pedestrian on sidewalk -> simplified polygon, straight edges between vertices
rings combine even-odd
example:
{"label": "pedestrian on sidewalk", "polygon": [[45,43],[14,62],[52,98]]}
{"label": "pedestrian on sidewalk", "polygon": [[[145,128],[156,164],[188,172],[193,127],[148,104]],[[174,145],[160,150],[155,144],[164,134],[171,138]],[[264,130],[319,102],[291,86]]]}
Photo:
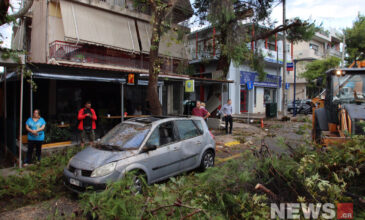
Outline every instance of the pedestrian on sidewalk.
{"label": "pedestrian on sidewalk", "polygon": [[79,110],[78,117],[79,123],[78,128],[81,132],[81,147],[84,147],[87,137],[90,142],[92,145],[95,140],[95,133],[96,125],[95,120],[96,122],[97,118],[95,111],[91,107],[91,103],[92,102],[88,101],[85,103],[85,107]]}
{"label": "pedestrian on sidewalk", "polygon": [[33,116],[29,118],[26,122],[26,129],[28,132],[28,149],[24,166],[26,166],[32,163],[33,150],[35,147],[36,151],[36,157],[38,162],[40,162],[41,158],[41,149],[45,136],[44,131],[46,123],[44,119],[40,116],[40,112],[37,108],[33,112]]}
{"label": "pedestrian on sidewalk", "polygon": [[232,103],[231,99],[228,99],[227,103],[223,105],[222,109],[221,111],[224,116],[225,124],[226,135],[227,133],[228,135],[228,122],[230,125],[229,134],[232,134],[233,123],[232,112],[232,107],[231,103]]}
{"label": "pedestrian on sidewalk", "polygon": [[209,117],[210,115],[210,114],[205,108],[201,108],[201,103],[200,101],[196,101],[196,106],[192,111],[192,115],[195,116],[203,117],[205,119]]}

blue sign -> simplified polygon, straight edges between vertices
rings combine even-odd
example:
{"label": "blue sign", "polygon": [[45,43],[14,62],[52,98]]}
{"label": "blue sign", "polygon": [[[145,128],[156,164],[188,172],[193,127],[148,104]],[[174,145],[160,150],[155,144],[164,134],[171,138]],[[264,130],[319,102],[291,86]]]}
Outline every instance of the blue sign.
{"label": "blue sign", "polygon": [[288,83],[285,84],[285,88],[287,91],[290,87],[290,84]]}
{"label": "blue sign", "polygon": [[252,90],[253,88],[253,82],[252,81],[248,81],[247,84],[247,90]]}
{"label": "blue sign", "polygon": [[287,63],[287,71],[293,71],[294,69],[294,64],[292,63]]}
{"label": "blue sign", "polygon": [[[254,83],[253,84],[253,86],[267,87],[276,88],[280,87],[281,79],[281,77],[279,76],[267,74],[264,80],[263,81],[259,81],[259,78],[258,73],[254,72],[242,71],[240,71],[240,84],[243,85],[247,85],[248,88],[248,82]],[[278,84],[279,82],[279,86]]]}

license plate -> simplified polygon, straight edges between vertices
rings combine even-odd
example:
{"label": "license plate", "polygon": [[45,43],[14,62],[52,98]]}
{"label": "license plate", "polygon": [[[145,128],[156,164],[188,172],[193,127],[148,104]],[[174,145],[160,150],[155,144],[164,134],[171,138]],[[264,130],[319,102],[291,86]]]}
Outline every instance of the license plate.
{"label": "license plate", "polygon": [[77,186],[80,186],[80,182],[77,180],[70,178],[70,184]]}

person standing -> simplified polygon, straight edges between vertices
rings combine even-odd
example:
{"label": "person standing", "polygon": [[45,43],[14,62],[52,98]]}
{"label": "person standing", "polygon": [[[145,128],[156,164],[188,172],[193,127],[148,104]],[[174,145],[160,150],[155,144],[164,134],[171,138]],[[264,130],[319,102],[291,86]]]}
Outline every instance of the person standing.
{"label": "person standing", "polygon": [[44,119],[40,116],[40,111],[36,108],[33,112],[33,116],[29,118],[26,122],[26,129],[28,132],[28,149],[24,166],[26,166],[32,163],[32,159],[33,151],[34,147],[36,150],[36,157],[38,162],[40,162],[41,158],[41,149],[45,136],[44,131],[46,123]]}
{"label": "person standing", "polygon": [[97,118],[95,111],[91,107],[91,103],[92,102],[88,101],[85,103],[85,107],[79,110],[78,117],[79,123],[78,128],[81,132],[81,147],[84,147],[85,141],[86,143],[86,138],[88,138],[92,145],[95,139],[95,133],[96,125],[95,120],[96,122]]}
{"label": "person standing", "polygon": [[193,108],[192,113],[192,115],[197,116],[203,117],[205,119],[209,117],[210,115],[210,114],[205,108],[201,108],[201,103],[200,101],[196,101],[196,106],[197,107]]}
{"label": "person standing", "polygon": [[229,134],[232,134],[233,123],[232,112],[232,107],[231,103],[232,103],[231,99],[228,99],[227,103],[223,105],[222,110],[221,109],[223,116],[224,114],[225,126],[226,134],[228,134],[228,122],[230,125]]}

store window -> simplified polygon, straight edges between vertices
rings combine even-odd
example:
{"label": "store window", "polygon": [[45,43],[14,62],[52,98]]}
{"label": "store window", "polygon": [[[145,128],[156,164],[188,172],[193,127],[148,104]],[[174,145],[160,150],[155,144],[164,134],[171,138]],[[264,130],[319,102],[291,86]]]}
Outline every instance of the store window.
{"label": "store window", "polygon": [[265,88],[264,91],[264,101],[265,105],[267,103],[275,103],[276,101],[276,89],[270,88]]}

